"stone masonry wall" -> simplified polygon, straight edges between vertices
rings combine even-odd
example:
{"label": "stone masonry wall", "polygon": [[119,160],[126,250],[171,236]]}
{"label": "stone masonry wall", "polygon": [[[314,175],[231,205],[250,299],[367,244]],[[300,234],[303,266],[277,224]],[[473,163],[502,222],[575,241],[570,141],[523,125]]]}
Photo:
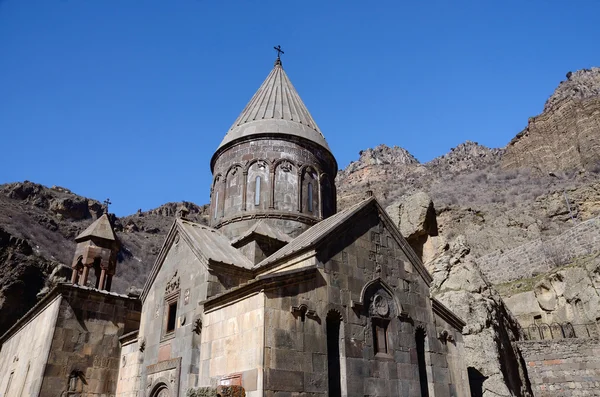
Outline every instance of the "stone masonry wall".
{"label": "stone masonry wall", "polygon": [[75,391],[89,397],[113,395],[116,390],[119,368],[121,362],[119,337],[138,328],[141,307],[140,302],[136,299],[86,288],[65,285],[62,294],[62,299],[50,350],[45,368],[39,397],[53,397],[66,393],[70,377],[77,373]]}
{"label": "stone masonry wall", "polygon": [[[335,211],[335,193],[334,184],[335,163],[330,153],[301,139],[291,137],[286,139],[267,138],[238,143],[220,154],[214,164],[211,194],[210,220],[211,226],[219,229],[229,237],[239,236],[246,229],[238,230],[237,223],[250,219],[274,218],[286,221],[281,230],[293,236],[297,236],[317,220],[332,215]],[[308,205],[308,199],[312,199],[312,204]]]}
{"label": "stone masonry wall", "polygon": [[504,283],[523,278],[530,278],[536,275],[546,272],[555,267],[567,264],[569,260],[577,257],[594,253],[600,250],[600,218],[595,218],[578,224],[564,233],[546,241],[536,240],[505,252],[498,251],[478,258],[477,262],[489,281],[494,284]]}
{"label": "stone masonry wall", "polygon": [[535,397],[600,396],[600,340],[587,338],[589,339],[567,339],[543,341],[527,341],[517,342],[526,363],[529,378]]}
{"label": "stone masonry wall", "polygon": [[46,362],[52,341],[56,319],[58,315],[62,297],[56,296],[38,313],[27,321],[18,332],[8,338],[2,345],[0,352],[0,396],[4,397],[15,396],[33,396],[38,395],[42,381]]}
{"label": "stone masonry wall", "polygon": [[[418,360],[417,328],[425,331],[424,354],[426,378],[429,395],[439,397],[468,397],[468,386],[456,388],[454,382],[466,379],[466,374],[460,374],[452,361],[447,360],[452,344],[444,344],[437,336],[437,327],[441,331],[449,327],[443,323],[437,323],[432,310],[428,286],[417,272],[405,251],[394,238],[375,213],[371,212],[356,220],[349,228],[335,235],[334,240],[324,246],[316,255],[319,271],[315,279],[296,285],[288,285],[266,292],[265,323],[265,374],[264,391],[266,397],[323,397],[328,395],[328,334],[328,325],[341,318],[338,340],[340,393],[351,397],[374,396],[422,396]],[[387,353],[378,350],[374,335],[375,325],[382,320],[387,322]],[[314,313],[305,317],[289,309],[303,306]],[[374,312],[373,302],[385,302],[383,312]],[[456,333],[457,344],[462,346],[462,336]]]}

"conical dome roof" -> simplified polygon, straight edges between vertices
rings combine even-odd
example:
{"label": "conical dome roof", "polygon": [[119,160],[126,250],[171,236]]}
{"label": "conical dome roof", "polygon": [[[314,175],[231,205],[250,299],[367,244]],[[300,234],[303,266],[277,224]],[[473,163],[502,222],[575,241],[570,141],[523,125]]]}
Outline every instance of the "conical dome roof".
{"label": "conical dome roof", "polygon": [[280,59],[277,59],[273,69],[233,124],[216,151],[236,140],[255,135],[280,133],[302,137],[315,143],[330,151],[329,147],[323,135],[283,69]]}
{"label": "conical dome roof", "polygon": [[107,214],[105,213],[95,221],[91,225],[75,238],[75,242],[79,242],[87,238],[96,237],[107,240],[116,241],[117,239]]}

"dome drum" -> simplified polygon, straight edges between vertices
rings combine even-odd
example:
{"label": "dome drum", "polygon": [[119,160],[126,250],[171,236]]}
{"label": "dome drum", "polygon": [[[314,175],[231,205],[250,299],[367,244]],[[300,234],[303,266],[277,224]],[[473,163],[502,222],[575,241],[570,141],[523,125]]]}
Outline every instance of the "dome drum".
{"label": "dome drum", "polygon": [[220,154],[214,165],[214,176],[211,192],[210,222],[212,227],[219,228],[224,227],[223,231],[228,234],[229,224],[249,219],[270,218],[285,220],[293,225],[287,228],[294,235],[319,221],[335,213],[335,191],[333,177],[336,164],[331,154],[311,143],[298,138],[289,139],[275,138],[254,138],[250,141],[242,142],[234,145]]}

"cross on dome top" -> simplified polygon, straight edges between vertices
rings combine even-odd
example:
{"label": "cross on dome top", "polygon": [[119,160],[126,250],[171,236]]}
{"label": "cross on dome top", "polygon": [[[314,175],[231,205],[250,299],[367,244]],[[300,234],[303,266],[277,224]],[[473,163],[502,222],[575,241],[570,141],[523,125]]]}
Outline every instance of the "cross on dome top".
{"label": "cross on dome top", "polygon": [[277,52],[277,58],[275,64],[276,65],[281,65],[281,62],[280,55],[285,53],[284,52],[283,50],[282,50],[280,45],[273,47]]}

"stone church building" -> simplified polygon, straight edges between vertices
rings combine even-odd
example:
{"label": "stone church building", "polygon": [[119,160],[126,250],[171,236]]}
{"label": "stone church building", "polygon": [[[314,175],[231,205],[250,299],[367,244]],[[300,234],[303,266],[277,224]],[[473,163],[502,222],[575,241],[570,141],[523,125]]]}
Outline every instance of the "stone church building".
{"label": "stone church building", "polygon": [[[431,277],[375,197],[370,196],[346,209],[337,212],[335,180],[338,165],[324,137],[290,81],[279,58],[268,76],[234,123],[211,159],[212,181],[209,226],[194,223],[181,216],[175,220],[138,299],[109,292],[119,244],[105,215],[78,237],[78,247],[74,258],[72,283],[58,286],[0,339],[0,396],[71,396],[176,397],[198,388],[215,388],[222,384],[251,397],[334,396],[385,396],[470,397],[461,330],[465,323],[428,294]],[[95,277],[95,288],[85,287],[88,277]]]}

